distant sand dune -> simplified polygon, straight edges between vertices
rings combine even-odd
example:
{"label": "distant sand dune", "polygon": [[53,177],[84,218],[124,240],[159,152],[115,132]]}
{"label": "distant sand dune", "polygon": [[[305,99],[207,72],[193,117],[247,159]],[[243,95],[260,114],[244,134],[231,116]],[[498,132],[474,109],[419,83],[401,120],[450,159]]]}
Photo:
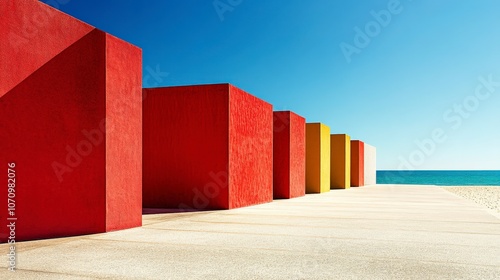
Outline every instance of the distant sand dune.
{"label": "distant sand dune", "polygon": [[487,207],[500,213],[500,187],[489,187],[467,186],[462,186],[458,187],[442,187],[446,190],[451,192],[482,205]]}

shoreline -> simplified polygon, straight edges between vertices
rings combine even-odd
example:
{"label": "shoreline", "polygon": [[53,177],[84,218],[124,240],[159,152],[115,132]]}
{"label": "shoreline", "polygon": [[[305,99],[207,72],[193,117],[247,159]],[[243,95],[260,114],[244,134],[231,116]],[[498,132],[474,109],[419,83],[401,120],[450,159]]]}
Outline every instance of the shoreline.
{"label": "shoreline", "polygon": [[382,185],[380,186],[388,185],[392,185],[409,186],[413,186],[426,187],[424,186],[433,187],[440,187],[444,188],[451,187],[487,187],[500,188],[500,185],[444,185],[426,184],[422,184],[396,183],[378,183],[375,185]]}
{"label": "shoreline", "polygon": [[443,189],[454,194],[472,201],[478,204],[486,207],[496,212],[496,213],[500,213],[500,187],[496,186],[439,186]]}
{"label": "shoreline", "polygon": [[381,186],[388,185],[400,186],[405,187],[410,186],[421,187],[440,188],[452,193],[458,196],[469,200],[479,205],[487,208],[500,215],[500,186],[494,186],[470,185],[462,186],[452,185],[448,186],[438,185],[430,185],[394,184],[376,184]]}

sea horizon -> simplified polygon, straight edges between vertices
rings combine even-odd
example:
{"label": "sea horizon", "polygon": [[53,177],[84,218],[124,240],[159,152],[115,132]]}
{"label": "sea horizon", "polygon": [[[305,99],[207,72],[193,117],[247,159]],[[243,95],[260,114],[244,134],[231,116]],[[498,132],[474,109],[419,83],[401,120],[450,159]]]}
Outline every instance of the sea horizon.
{"label": "sea horizon", "polygon": [[377,184],[396,184],[419,185],[452,186],[500,186],[500,170],[377,170]]}

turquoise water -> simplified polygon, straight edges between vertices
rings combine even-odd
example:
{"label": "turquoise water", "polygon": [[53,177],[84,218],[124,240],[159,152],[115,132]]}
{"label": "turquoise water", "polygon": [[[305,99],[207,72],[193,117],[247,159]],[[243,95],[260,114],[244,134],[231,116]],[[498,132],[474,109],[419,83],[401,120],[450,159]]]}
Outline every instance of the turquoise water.
{"label": "turquoise water", "polygon": [[428,185],[451,186],[500,186],[500,171],[377,171],[377,184],[407,184]]}

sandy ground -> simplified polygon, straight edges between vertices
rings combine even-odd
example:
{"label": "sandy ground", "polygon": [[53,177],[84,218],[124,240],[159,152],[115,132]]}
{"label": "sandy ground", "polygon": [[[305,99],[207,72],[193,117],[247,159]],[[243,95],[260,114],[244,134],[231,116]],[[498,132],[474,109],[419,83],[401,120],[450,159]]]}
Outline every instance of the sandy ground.
{"label": "sandy ground", "polygon": [[500,214],[500,187],[492,187],[470,186],[462,186],[460,187],[443,187],[444,189],[462,197],[466,198],[495,211]]}

